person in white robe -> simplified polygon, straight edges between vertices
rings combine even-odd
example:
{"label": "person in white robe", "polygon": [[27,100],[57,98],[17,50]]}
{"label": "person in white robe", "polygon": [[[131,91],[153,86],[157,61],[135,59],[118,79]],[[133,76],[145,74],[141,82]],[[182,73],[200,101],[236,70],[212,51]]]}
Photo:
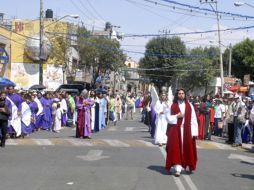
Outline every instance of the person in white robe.
{"label": "person in white robe", "polygon": [[154,143],[159,145],[160,146],[161,146],[167,143],[167,136],[166,134],[168,122],[166,116],[169,110],[169,106],[167,102],[167,100],[166,93],[161,93],[160,98],[155,104],[154,109],[154,110],[156,114],[155,126],[156,125],[154,140]]}
{"label": "person in white robe", "polygon": [[28,98],[29,99],[28,95],[25,95],[24,100],[21,105],[21,121],[22,135],[28,135],[32,133],[33,129],[31,123],[32,113],[28,103],[29,103],[29,102]]}
{"label": "person in white robe", "polygon": [[61,120],[62,112],[60,102],[59,104],[58,102],[57,107],[54,120],[54,132],[58,132],[56,133],[60,132],[61,126]]}

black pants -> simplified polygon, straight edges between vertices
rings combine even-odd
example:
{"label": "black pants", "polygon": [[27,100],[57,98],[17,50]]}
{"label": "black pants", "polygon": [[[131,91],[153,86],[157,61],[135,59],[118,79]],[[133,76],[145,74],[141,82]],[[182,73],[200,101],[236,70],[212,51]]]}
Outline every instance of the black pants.
{"label": "black pants", "polygon": [[6,137],[7,130],[8,122],[7,120],[0,120],[0,124],[1,136],[1,146],[4,146],[5,145]]}
{"label": "black pants", "polygon": [[234,124],[232,123],[228,123],[228,141],[229,143],[233,143],[234,141]]}

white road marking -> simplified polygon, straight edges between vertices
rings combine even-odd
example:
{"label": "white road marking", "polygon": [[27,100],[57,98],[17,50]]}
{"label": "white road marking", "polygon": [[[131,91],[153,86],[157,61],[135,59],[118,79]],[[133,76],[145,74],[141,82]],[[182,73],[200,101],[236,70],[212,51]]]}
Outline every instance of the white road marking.
{"label": "white road marking", "polygon": [[[173,175],[173,178],[179,190],[185,190],[185,188],[183,184],[180,179],[181,178],[175,177]],[[166,160],[166,153],[164,148],[163,147],[159,147],[160,150],[165,160]]]}
{"label": "white road marking", "polygon": [[32,139],[37,145],[42,146],[49,146],[54,145],[50,140],[46,139]]}
{"label": "white road marking", "polygon": [[149,147],[157,147],[157,146],[150,142],[142,140],[137,140],[137,141],[142,143]]}
{"label": "white road marking", "polygon": [[191,179],[189,175],[183,175],[183,177],[191,189],[192,190],[198,190],[198,189]]}
{"label": "white road marking", "polygon": [[229,154],[231,155],[227,158],[230,159],[239,159],[239,160],[253,164],[254,164],[254,158],[252,157],[247,156],[239,154]]}
{"label": "white road marking", "polygon": [[118,140],[103,139],[102,140],[107,143],[111,146],[116,147],[130,147],[130,145],[126,143],[122,142]]}
{"label": "white road marking", "polygon": [[90,142],[89,142],[84,139],[64,139],[67,141],[71,143],[72,145],[77,146],[92,146],[94,145]]}
{"label": "white road marking", "polygon": [[125,131],[133,131],[134,129],[134,127],[126,127]]}
{"label": "white road marking", "polygon": [[115,127],[110,127],[109,126],[108,131],[116,131],[118,129]]}
{"label": "white road marking", "polygon": [[18,143],[13,139],[7,139],[6,141],[6,145],[18,145]]}
{"label": "white road marking", "polygon": [[[188,175],[182,175],[186,181],[189,186],[191,190],[198,190],[198,189],[191,179]],[[179,190],[185,190],[185,188],[179,177],[174,177],[173,175],[173,178]],[[159,147],[159,148],[161,152],[164,157],[165,161],[166,159],[166,152],[164,148],[163,147]]]}
{"label": "white road marking", "polygon": [[107,158],[109,158],[109,156],[102,156],[103,151],[101,150],[89,150],[89,151],[86,156],[78,156],[76,157],[86,161],[95,161]]}

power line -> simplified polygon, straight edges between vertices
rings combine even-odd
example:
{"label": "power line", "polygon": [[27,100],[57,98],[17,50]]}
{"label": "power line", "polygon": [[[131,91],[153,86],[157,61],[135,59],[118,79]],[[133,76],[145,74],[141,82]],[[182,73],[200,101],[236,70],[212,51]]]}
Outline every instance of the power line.
{"label": "power line", "polygon": [[98,15],[98,17],[104,21],[105,23],[106,21],[105,20],[94,7],[90,1],[88,0],[86,0],[91,8],[93,9],[94,13]]}
{"label": "power line", "polygon": [[217,13],[218,14],[234,17],[239,17],[249,19],[254,19],[254,17],[252,16],[245,15],[228,12],[222,11],[217,11],[211,9],[205,8],[201,8],[199,7],[186,4],[177,2],[176,1],[168,0],[160,0],[166,2],[170,4],[178,5],[182,7],[185,7],[196,10],[203,11],[214,14],[216,11]]}
{"label": "power line", "polygon": [[81,5],[91,16],[92,17],[94,17],[97,21],[97,19],[101,22],[102,22],[105,23],[99,19],[96,17],[98,16],[94,15],[94,13],[87,8],[84,3],[80,0],[78,0]]}

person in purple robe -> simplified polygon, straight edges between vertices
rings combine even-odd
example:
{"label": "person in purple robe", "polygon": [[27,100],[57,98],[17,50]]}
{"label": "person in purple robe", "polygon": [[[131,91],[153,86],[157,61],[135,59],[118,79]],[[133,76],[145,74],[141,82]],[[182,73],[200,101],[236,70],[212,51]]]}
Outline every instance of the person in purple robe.
{"label": "person in purple robe", "polygon": [[78,117],[77,128],[76,137],[79,138],[83,138],[83,137],[87,138],[91,138],[91,107],[93,106],[94,102],[95,101],[89,98],[88,97],[88,92],[85,88],[85,90],[83,90],[80,96],[80,97],[77,98],[76,107],[78,111]]}
{"label": "person in purple robe", "polygon": [[[14,120],[14,116],[16,119],[18,115],[18,117],[21,117],[21,111],[22,97],[18,94],[15,91],[14,87],[10,86],[12,87],[7,87],[6,91],[7,93],[7,99],[10,103],[10,109],[12,112],[12,113],[9,120],[10,120],[10,123],[14,123],[15,122],[11,122]],[[14,126],[11,124],[8,127],[8,133],[12,136],[19,136],[20,134],[20,129],[19,129],[21,125],[21,120],[20,123],[17,123],[17,126]],[[13,106],[15,106],[18,112],[13,113]],[[17,116],[13,114],[16,114],[17,113]]]}
{"label": "person in purple robe", "polygon": [[33,94],[35,97],[34,101],[37,103],[38,109],[37,114],[36,112],[35,123],[35,129],[38,130],[42,125],[43,116],[44,114],[43,109],[42,102],[44,99],[44,97],[43,97],[41,92],[34,92]]}
{"label": "person in purple robe", "polygon": [[22,107],[21,112],[22,113],[21,116],[21,127],[22,137],[26,136],[32,133],[33,129],[32,125],[31,124],[31,117],[32,115],[31,110],[29,106],[30,100],[30,95],[26,94],[22,96],[23,101],[21,107]]}
{"label": "person in purple robe", "polygon": [[41,128],[45,130],[49,130],[48,131],[52,130],[53,121],[52,118],[52,101],[49,97],[49,93],[45,93],[44,98],[41,98],[41,102],[43,107],[43,114],[44,112],[42,119],[42,124]]}
{"label": "person in purple robe", "polygon": [[35,101],[36,96],[32,94],[30,97],[31,97],[30,101],[29,106],[31,110],[31,124],[33,131],[36,130],[36,115],[38,111],[38,106],[36,102]]}

